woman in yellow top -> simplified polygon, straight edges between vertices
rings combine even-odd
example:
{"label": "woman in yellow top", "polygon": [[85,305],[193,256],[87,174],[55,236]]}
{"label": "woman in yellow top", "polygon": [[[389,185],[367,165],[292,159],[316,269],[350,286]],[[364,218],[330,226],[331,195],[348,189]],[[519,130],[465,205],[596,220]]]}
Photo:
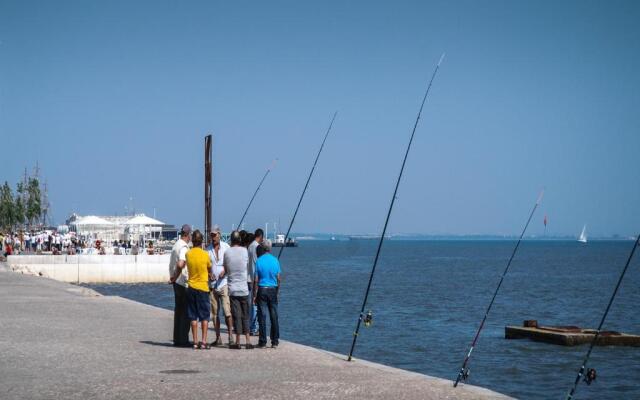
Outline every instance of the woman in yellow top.
{"label": "woman in yellow top", "polygon": [[[209,288],[209,283],[211,271],[211,262],[208,253],[202,249],[203,235],[199,230],[195,230],[192,235],[193,248],[186,253],[186,261],[188,273],[187,304],[187,316],[191,322],[191,327],[193,339],[193,349],[208,349],[211,347],[207,343],[207,338],[208,324],[210,317]],[[200,321],[202,334],[202,341],[198,341],[198,321]]]}

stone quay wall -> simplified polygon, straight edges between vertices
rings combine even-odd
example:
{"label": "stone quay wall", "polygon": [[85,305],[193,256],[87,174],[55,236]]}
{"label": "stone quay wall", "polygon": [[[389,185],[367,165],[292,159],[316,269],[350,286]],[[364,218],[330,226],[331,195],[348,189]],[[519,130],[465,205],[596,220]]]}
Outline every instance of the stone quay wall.
{"label": "stone quay wall", "polygon": [[12,255],[7,258],[7,265],[15,272],[46,277],[64,282],[76,283],[168,283],[169,275],[168,267],[170,254],[156,255],[144,255]]}

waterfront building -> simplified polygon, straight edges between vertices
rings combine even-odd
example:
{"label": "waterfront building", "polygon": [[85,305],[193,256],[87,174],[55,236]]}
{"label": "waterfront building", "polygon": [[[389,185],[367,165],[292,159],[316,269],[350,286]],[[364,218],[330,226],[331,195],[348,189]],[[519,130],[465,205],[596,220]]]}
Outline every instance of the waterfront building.
{"label": "waterfront building", "polygon": [[75,232],[78,236],[94,240],[101,240],[107,244],[111,244],[115,241],[129,241],[143,245],[149,241],[155,241],[159,239],[173,240],[177,231],[175,227],[153,218],[149,217],[144,214],[140,214],[124,216],[97,216],[93,215],[83,216],[74,213],[67,219],[66,224],[71,232]]}

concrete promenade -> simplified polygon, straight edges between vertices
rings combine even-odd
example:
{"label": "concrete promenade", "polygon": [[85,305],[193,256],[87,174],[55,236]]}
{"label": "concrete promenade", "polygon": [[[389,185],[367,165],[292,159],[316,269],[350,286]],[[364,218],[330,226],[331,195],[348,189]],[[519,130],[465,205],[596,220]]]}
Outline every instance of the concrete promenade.
{"label": "concrete promenade", "polygon": [[448,381],[363,361],[345,362],[343,356],[284,341],[278,349],[232,350],[225,347],[198,351],[170,346],[172,327],[172,312],[117,297],[99,295],[88,289],[44,278],[11,272],[0,263],[0,399],[211,399],[506,399],[506,397],[482,388],[464,385],[454,390]]}

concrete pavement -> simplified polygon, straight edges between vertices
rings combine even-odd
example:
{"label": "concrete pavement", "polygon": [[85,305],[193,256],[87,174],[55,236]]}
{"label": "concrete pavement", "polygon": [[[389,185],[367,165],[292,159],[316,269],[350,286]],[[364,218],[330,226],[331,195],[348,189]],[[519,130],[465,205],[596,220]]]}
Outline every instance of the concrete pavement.
{"label": "concrete pavement", "polygon": [[231,350],[225,347],[199,351],[171,347],[172,312],[118,297],[102,296],[88,289],[40,277],[23,275],[8,271],[0,267],[0,399],[181,399],[185,398],[236,399],[502,399],[509,398],[482,388],[466,385],[453,389],[449,381],[359,360],[348,364],[343,356],[281,340],[279,349]]}

